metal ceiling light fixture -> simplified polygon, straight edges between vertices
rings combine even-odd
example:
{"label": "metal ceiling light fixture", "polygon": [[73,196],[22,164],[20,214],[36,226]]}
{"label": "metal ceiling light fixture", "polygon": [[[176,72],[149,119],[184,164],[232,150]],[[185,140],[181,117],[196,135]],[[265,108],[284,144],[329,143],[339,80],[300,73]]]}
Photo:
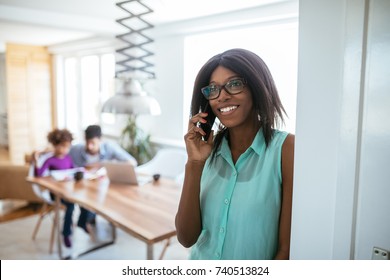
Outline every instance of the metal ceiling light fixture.
{"label": "metal ceiling light fixture", "polygon": [[152,97],[148,96],[146,92],[143,90],[141,85],[139,81],[132,78],[118,78],[116,82],[116,95],[108,99],[103,105],[102,112],[106,113],[121,114],[135,115],[136,116],[141,114],[158,115],[162,112],[157,101]]}
{"label": "metal ceiling light fixture", "polygon": [[[151,8],[142,3],[142,0],[130,0],[116,3],[117,6],[129,14],[129,15],[116,21],[128,30],[128,32],[115,36],[125,43],[125,47],[116,50],[117,57],[116,60],[116,95],[110,98],[103,104],[102,113],[126,114],[136,116],[141,114],[158,115],[161,113],[160,107],[157,101],[143,90],[139,79],[150,79],[155,77],[153,70],[154,64],[147,60],[154,55],[146,46],[154,41],[144,32],[154,27],[142,17],[153,12]],[[118,59],[121,55],[122,59]]]}

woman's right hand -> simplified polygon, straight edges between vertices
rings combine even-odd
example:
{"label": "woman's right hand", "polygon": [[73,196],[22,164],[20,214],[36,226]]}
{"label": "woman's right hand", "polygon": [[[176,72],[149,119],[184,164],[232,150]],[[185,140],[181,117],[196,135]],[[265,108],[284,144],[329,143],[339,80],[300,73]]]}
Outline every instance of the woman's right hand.
{"label": "woman's right hand", "polygon": [[201,123],[205,123],[207,122],[205,118],[207,117],[208,113],[202,112],[195,115],[190,119],[187,133],[184,137],[185,142],[188,156],[188,161],[199,162],[205,162],[211,153],[213,146],[213,130],[210,134],[207,142],[202,140],[202,136],[207,134],[196,124]]}

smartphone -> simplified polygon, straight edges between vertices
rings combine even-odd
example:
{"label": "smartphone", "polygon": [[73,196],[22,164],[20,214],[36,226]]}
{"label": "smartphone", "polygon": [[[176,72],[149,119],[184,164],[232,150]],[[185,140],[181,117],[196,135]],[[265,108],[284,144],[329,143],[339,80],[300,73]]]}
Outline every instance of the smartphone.
{"label": "smartphone", "polygon": [[202,136],[202,140],[205,141],[208,139],[210,134],[216,117],[212,111],[210,105],[209,107],[209,103],[206,103],[206,105],[204,109],[203,110],[200,106],[200,111],[203,112],[207,112],[208,114],[207,118],[206,116],[207,123],[200,123],[200,126],[202,129],[206,134],[205,136]]}

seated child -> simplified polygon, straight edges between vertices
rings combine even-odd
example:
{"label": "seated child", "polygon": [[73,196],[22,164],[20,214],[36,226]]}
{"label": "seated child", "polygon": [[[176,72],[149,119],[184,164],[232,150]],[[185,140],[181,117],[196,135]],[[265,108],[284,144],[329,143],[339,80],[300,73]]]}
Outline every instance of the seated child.
{"label": "seated child", "polygon": [[[69,152],[73,138],[72,134],[66,129],[55,129],[47,135],[48,142],[52,144],[54,149],[52,156],[46,159],[44,163],[39,167],[35,166],[35,175],[39,177],[43,175],[47,170],[60,170],[69,169],[75,167],[69,154]],[[63,229],[62,233],[64,238],[64,242],[66,247],[71,247],[71,238],[70,240],[72,221],[72,215],[74,208],[74,204],[66,201],[62,199],[62,203],[66,206]]]}

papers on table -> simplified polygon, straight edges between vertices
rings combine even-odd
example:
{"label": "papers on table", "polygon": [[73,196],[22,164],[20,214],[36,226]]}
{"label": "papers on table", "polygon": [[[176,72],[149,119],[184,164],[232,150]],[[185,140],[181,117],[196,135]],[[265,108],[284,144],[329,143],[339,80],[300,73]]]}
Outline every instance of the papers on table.
{"label": "papers on table", "polygon": [[74,178],[74,174],[79,171],[83,171],[86,169],[82,168],[71,168],[73,169],[56,170],[52,170],[51,169],[50,174],[55,180],[60,181],[66,180],[70,180]]}
{"label": "papers on table", "polygon": [[74,174],[79,171],[83,172],[84,174],[83,178],[89,180],[98,179],[96,178],[102,177],[106,175],[106,171],[104,167],[97,169],[87,170],[83,167],[80,167],[76,168],[61,170],[54,170],[50,171],[50,174],[55,180],[60,181],[67,180],[71,180],[74,178]]}
{"label": "papers on table", "polygon": [[84,174],[84,178],[91,180],[106,176],[107,174],[106,168],[104,167],[103,167],[96,169],[86,170]]}

